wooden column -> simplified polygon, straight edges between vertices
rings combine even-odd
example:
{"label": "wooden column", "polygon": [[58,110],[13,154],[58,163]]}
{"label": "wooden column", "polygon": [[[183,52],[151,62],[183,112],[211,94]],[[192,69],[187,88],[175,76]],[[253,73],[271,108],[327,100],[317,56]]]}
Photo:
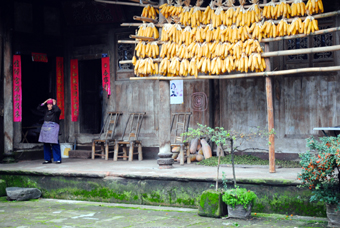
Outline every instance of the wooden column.
{"label": "wooden column", "polygon": [[12,96],[13,98],[12,91],[12,42],[11,31],[9,26],[4,26],[4,37],[3,41],[4,59],[4,83],[3,81],[4,89],[4,117],[4,151],[5,153],[13,149],[13,107]]}
{"label": "wooden column", "polygon": [[[160,80],[159,83],[159,109],[158,113],[159,117],[158,116],[159,126],[158,136],[159,140],[159,153],[166,154],[171,154],[170,141],[171,140],[170,133],[170,122],[171,118],[170,101],[170,81],[166,81]],[[164,16],[161,14],[159,14],[159,21],[160,21],[164,20]],[[165,0],[159,0],[159,5],[165,4]],[[160,34],[161,32],[161,28],[159,30]]]}
{"label": "wooden column", "polygon": [[[273,105],[272,84],[272,80],[270,77],[266,77],[266,87],[267,107],[268,131],[271,132],[273,128],[274,130],[274,114]],[[270,134],[269,137],[269,171],[270,173],[274,173],[276,172],[275,167],[275,147],[274,134]],[[265,58],[266,66],[266,71],[270,72],[271,71],[270,58]],[[265,42],[265,52],[269,52],[269,44]]]}
{"label": "wooden column", "polygon": [[158,130],[159,137],[158,135],[159,141],[159,153],[171,153],[170,148],[170,121],[171,117],[170,112],[170,92],[169,81],[160,80],[159,83],[159,132]]}
{"label": "wooden column", "polygon": [[[271,132],[273,128],[274,130],[274,115],[273,104],[272,85],[272,81],[270,77],[266,77],[266,87],[267,107],[268,131]],[[270,134],[272,135],[269,135],[269,171],[270,173],[274,173],[276,172],[275,167],[275,149],[274,134]],[[266,71],[269,72],[271,71],[270,58],[265,58],[266,67]],[[265,43],[265,52],[269,52],[269,42]],[[263,4],[267,4],[267,0],[263,0]]]}

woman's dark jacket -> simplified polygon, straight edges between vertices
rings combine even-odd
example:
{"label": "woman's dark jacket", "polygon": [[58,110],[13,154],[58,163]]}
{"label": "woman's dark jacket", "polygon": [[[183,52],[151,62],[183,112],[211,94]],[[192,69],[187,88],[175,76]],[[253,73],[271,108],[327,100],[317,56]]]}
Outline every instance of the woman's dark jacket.
{"label": "woman's dark jacket", "polygon": [[40,105],[37,108],[38,111],[44,112],[44,121],[49,121],[54,122],[59,124],[59,117],[61,112],[60,108],[56,105],[53,105],[51,110],[48,110],[47,106],[43,105],[44,106]]}

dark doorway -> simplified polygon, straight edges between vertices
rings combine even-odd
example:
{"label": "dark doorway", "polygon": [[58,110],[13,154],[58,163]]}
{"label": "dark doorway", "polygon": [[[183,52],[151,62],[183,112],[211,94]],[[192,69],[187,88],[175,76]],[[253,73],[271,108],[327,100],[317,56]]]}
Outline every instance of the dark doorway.
{"label": "dark doorway", "polygon": [[102,108],[103,94],[101,78],[101,59],[96,59],[94,60],[85,60],[79,61],[79,79],[80,101],[80,133],[96,134],[100,133],[102,121]]}
{"label": "dark doorway", "polygon": [[43,123],[43,114],[37,111],[37,106],[45,101],[46,99],[51,98],[55,99],[55,90],[56,86],[55,77],[55,69],[54,58],[49,57],[49,62],[46,63],[42,62],[33,62],[31,55],[21,55],[22,63],[22,131],[25,136],[22,142],[27,143],[37,143],[40,131],[40,128]]}

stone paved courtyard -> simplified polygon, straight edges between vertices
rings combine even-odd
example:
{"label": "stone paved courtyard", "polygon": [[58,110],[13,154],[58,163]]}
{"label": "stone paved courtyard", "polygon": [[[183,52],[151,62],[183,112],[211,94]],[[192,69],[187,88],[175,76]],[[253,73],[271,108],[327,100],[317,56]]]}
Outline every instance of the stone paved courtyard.
{"label": "stone paved courtyard", "polygon": [[46,199],[42,199],[29,201],[7,202],[3,196],[0,205],[0,227],[16,227],[25,228],[32,227],[36,228],[43,227],[61,227],[65,228],[76,227],[203,227],[283,227],[326,227],[327,223],[325,218],[318,218],[295,216],[260,214],[253,214],[252,219],[248,220],[224,219],[217,219],[198,216],[196,209],[189,209],[168,207],[148,206],[119,204],[77,201]]}

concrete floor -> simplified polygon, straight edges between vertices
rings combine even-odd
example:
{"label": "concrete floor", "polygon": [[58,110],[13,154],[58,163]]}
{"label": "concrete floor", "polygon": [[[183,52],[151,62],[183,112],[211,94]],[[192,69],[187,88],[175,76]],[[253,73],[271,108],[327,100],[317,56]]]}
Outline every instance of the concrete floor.
{"label": "concrete floor", "polygon": [[327,227],[327,219],[323,218],[307,217],[292,215],[252,214],[252,218],[247,220],[233,219],[222,219],[203,217],[197,216],[197,210],[191,209],[164,207],[118,204],[65,200],[43,199],[29,201],[7,202],[0,198],[0,227],[16,227],[27,228],[32,227],[36,228],[43,227],[61,227],[65,228],[78,227],[113,227],[115,228],[126,227],[200,227],[204,228],[211,227],[289,227],[293,228],[310,227]]}
{"label": "concrete floor", "polygon": [[[17,163],[9,164],[0,164],[0,172],[8,172],[12,173],[21,172],[30,172],[59,175],[63,175],[103,177],[110,176],[118,177],[139,178],[164,179],[177,179],[200,180],[216,180],[216,167],[212,167],[197,165],[194,163],[190,164],[186,164],[182,166],[178,164],[174,164],[172,169],[159,169],[156,160],[145,160],[141,161],[135,160],[131,162],[125,161],[120,161],[114,162],[111,160],[94,159],[96,160],[86,159],[75,159],[65,158],[62,164],[57,164],[53,163],[49,164],[42,164],[43,160],[22,161]],[[278,168],[275,173],[269,173],[269,169],[268,166],[236,166],[235,171],[237,180],[241,182],[243,181],[250,182],[254,181],[258,183],[262,181],[266,182],[298,184],[297,173],[302,170],[299,168]],[[220,167],[220,173],[219,177],[221,178],[223,171],[228,179],[232,179],[232,167]]]}

